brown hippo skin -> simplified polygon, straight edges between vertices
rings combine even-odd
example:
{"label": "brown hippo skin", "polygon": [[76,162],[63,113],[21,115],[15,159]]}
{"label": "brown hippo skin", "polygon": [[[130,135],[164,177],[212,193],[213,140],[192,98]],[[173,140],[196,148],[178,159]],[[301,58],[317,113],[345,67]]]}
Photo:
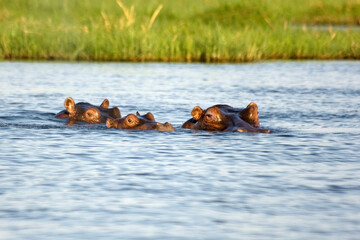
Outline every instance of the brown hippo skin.
{"label": "brown hippo skin", "polygon": [[243,109],[234,108],[228,105],[215,105],[205,110],[203,110],[198,106],[193,109],[191,113],[193,118],[184,123],[182,127],[191,129],[195,130],[218,131],[227,131],[250,132],[256,132],[269,133],[271,130],[259,128],[258,109],[257,105],[254,103],[250,103],[247,108]]}
{"label": "brown hippo skin", "polygon": [[110,128],[124,129],[133,130],[148,130],[169,131],[174,131],[174,130],[173,126],[169,123],[167,122],[163,124],[156,122],[154,117],[152,113],[148,112],[148,113],[144,115],[140,115],[137,111],[136,115],[132,114],[130,114],[122,118],[116,119],[108,118],[106,122],[107,127]]}
{"label": "brown hippo skin", "polygon": [[112,118],[121,118],[120,110],[116,107],[112,108],[109,108],[109,100],[105,98],[100,106],[95,106],[86,102],[80,102],[76,104],[73,99],[70,97],[65,100],[64,105],[66,109],[58,113],[55,117],[58,118],[68,118],[70,123],[78,122],[97,123],[105,123],[107,118],[111,117]]}

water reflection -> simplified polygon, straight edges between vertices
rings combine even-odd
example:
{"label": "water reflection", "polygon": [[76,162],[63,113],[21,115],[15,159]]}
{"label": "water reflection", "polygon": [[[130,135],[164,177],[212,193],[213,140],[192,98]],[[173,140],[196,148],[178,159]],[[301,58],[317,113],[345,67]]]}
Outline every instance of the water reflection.
{"label": "water reflection", "polygon": [[[360,66],[358,62],[338,61],[332,62],[277,62],[237,65],[168,64],[66,63],[38,63],[0,62],[0,147],[0,234],[3,239],[89,239],[148,238],[157,239],[180,238],[237,239],[241,236],[246,239],[332,238],[350,239],[358,237],[360,223],[359,208],[360,185],[358,179],[360,164],[358,157],[360,126],[359,114],[360,100]],[[66,121],[54,119],[55,113],[63,109],[63,99],[73,96],[77,101],[100,102],[106,97],[125,114],[138,111],[144,113],[151,111],[159,123],[168,121],[176,127],[177,132],[144,132],[107,129],[105,125],[79,124],[66,127]],[[261,126],[272,129],[272,134],[249,134],[195,132],[179,128],[190,116],[190,112],[195,105],[206,107],[219,103],[245,107],[252,100],[259,105]]]}

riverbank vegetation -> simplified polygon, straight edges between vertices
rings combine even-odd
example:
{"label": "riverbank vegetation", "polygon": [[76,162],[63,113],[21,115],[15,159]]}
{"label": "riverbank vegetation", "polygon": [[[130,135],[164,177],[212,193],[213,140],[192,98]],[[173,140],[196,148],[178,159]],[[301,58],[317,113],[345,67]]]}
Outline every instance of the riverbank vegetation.
{"label": "riverbank vegetation", "polygon": [[360,59],[360,0],[197,0],[147,0],[30,0],[0,0],[0,59],[69,60],[102,61],[173,61],[218,62],[239,62],[278,59]]}

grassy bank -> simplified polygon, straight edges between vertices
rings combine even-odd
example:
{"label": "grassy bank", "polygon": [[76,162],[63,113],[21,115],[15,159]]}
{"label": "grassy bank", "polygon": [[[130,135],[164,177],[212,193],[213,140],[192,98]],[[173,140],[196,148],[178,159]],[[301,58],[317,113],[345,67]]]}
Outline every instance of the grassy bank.
{"label": "grassy bank", "polygon": [[147,0],[0,0],[0,59],[38,59],[108,61],[192,61],[215,62],[236,62],[275,59],[360,59],[360,0],[195,0]]}

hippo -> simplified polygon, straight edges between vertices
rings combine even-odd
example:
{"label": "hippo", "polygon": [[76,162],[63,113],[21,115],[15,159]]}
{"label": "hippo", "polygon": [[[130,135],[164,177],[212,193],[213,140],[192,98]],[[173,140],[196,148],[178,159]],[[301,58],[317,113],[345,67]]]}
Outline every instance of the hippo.
{"label": "hippo", "polygon": [[244,109],[234,108],[228,105],[215,105],[204,110],[197,106],[192,110],[191,115],[194,117],[186,121],[181,127],[195,130],[218,131],[226,131],[249,132],[255,132],[268,133],[271,131],[267,129],[261,129],[258,117],[258,108],[256,104],[252,102]]}
{"label": "hippo", "polygon": [[133,130],[148,130],[169,131],[175,131],[173,127],[170,123],[166,122],[163,124],[156,122],[154,117],[152,113],[150,112],[144,115],[140,115],[138,111],[135,116],[135,114],[130,114],[122,118],[115,119],[111,118],[108,118],[106,122],[107,127],[110,128],[124,129]]}
{"label": "hippo", "polygon": [[120,110],[116,107],[112,108],[109,108],[109,99],[104,99],[100,106],[95,106],[86,102],[80,102],[76,104],[73,99],[70,97],[65,99],[64,105],[66,110],[61,111],[54,117],[59,118],[69,118],[69,123],[80,122],[94,123],[96,124],[101,123],[105,123],[108,117],[115,118],[121,118]]}
{"label": "hippo", "polygon": [[[260,125],[258,115],[258,107],[256,103],[252,102],[248,104],[248,105],[245,109],[230,107],[232,106],[221,104],[215,105],[212,107],[217,107],[226,113],[235,113],[239,115],[241,119],[253,126],[253,127],[258,128]],[[185,122],[182,126],[182,128],[184,128],[191,129],[193,125],[198,121],[194,119],[200,118],[199,117],[201,116],[194,116],[192,112],[192,114],[194,117]],[[199,113],[201,114],[201,110],[200,112],[194,112],[194,114],[198,114]],[[200,107],[199,108],[202,110]]]}

